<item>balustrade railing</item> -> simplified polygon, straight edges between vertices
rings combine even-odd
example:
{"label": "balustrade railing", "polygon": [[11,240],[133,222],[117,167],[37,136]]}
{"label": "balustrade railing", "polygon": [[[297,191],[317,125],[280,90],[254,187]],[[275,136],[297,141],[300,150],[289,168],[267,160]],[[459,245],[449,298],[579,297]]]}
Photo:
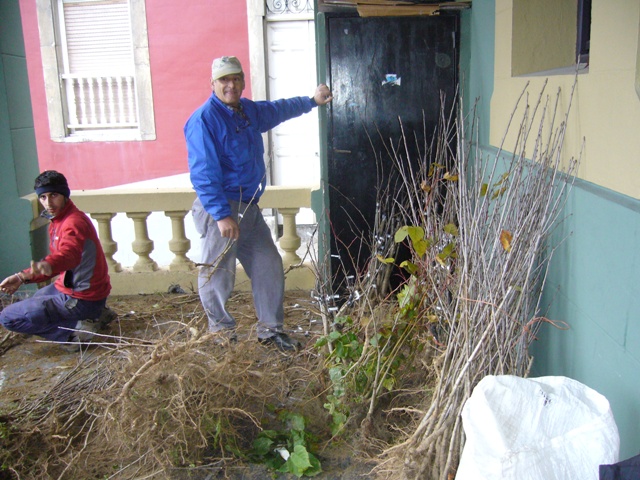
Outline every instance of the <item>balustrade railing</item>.
{"label": "balustrade railing", "polygon": [[[191,248],[191,241],[186,235],[185,220],[195,198],[193,190],[184,188],[122,189],[115,187],[110,189],[73,191],[71,197],[78,208],[88,214],[97,224],[98,234],[107,260],[114,293],[119,294],[151,293],[160,289],[159,284],[166,286],[171,283],[178,283],[187,279],[195,286],[196,266],[187,255]],[[278,245],[283,253],[283,263],[285,268],[302,263],[297,251],[302,242],[297,230],[296,215],[301,208],[311,207],[311,187],[292,187],[268,186],[260,200],[260,207],[264,209],[276,209],[282,217],[283,234],[278,240]],[[163,212],[170,220],[171,235],[168,246],[173,257],[168,265],[160,265],[151,257],[155,246],[149,235],[148,218],[152,212]],[[118,250],[118,243],[114,240],[112,222],[117,213],[123,213],[132,220],[133,239],[131,247],[137,258],[132,266],[123,267],[114,257]],[[287,288],[312,288],[314,280],[312,272],[306,267],[307,272],[298,273],[289,278]],[[39,216],[40,208],[36,197],[33,193],[29,198],[32,203],[34,218],[32,229],[38,228],[43,223]],[[244,275],[239,268],[238,277]],[[161,279],[160,283],[153,278]]]}
{"label": "balustrade railing", "polygon": [[132,75],[109,76],[92,76],[64,74],[62,78],[66,94],[68,110],[68,120],[67,127],[71,130],[87,130],[120,128],[138,128],[138,122],[135,98],[135,79]]}

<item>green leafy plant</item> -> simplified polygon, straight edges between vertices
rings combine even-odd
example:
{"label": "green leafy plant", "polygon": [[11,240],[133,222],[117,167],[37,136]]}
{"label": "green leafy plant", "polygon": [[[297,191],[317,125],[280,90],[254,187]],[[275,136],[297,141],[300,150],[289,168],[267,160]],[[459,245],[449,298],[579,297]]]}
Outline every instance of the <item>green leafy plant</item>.
{"label": "green leafy plant", "polygon": [[353,322],[351,316],[336,317],[333,331],[318,340],[315,345],[318,350],[331,342],[332,348],[329,358],[330,366],[328,372],[332,387],[332,392],[327,397],[327,401],[324,405],[332,417],[331,430],[333,435],[337,435],[344,427],[349,415],[349,408],[343,401],[348,389],[345,378],[349,369],[362,355],[363,346],[356,333],[352,330]]}
{"label": "green leafy plant", "polygon": [[299,478],[303,476],[314,476],[322,472],[321,464],[317,457],[310,452],[311,436],[305,429],[305,418],[300,414],[284,411],[279,416],[286,426],[286,430],[262,430],[254,441],[252,450],[248,453],[248,458],[255,463],[263,463],[271,469],[281,473],[290,473]]}
{"label": "green leafy plant", "polygon": [[11,430],[11,428],[7,423],[3,422],[0,421],[0,439],[9,439]]}
{"label": "green leafy plant", "polygon": [[[13,463],[12,455],[7,447],[12,439],[13,428],[10,424],[0,420],[0,473],[9,470],[11,463]],[[1,476],[1,474],[0,477],[5,478]]]}
{"label": "green leafy plant", "polygon": [[[391,391],[397,384],[397,374],[407,363],[407,354],[414,347],[409,345],[413,340],[411,333],[414,329],[417,306],[407,300],[409,304],[396,315],[385,318],[380,322],[369,323],[376,328],[367,335],[360,329],[369,327],[363,325],[355,326],[351,317],[347,316],[336,318],[333,331],[316,342],[318,348],[331,344],[327,358],[329,379],[332,387],[324,405],[332,417],[331,430],[334,437],[344,430],[354,405],[369,405],[367,416],[373,413],[378,395],[382,390]],[[406,293],[408,299],[410,295]]]}

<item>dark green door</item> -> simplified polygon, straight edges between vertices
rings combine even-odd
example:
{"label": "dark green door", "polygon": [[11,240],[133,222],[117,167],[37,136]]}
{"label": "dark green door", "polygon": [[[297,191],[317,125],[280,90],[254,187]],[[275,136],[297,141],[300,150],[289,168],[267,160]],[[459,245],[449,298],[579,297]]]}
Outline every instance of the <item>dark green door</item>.
{"label": "dark green door", "polygon": [[[441,111],[441,98],[445,99],[446,111],[450,110],[456,91],[458,75],[457,42],[458,16],[364,18],[327,14],[325,19],[327,78],[335,97],[328,111],[326,172],[331,263],[334,291],[344,290],[346,277],[363,272],[370,258],[378,188],[395,174],[387,146],[400,143],[402,127],[407,141],[407,149],[403,146],[397,150],[415,165],[430,161],[418,154],[431,139]],[[390,191],[392,197],[400,192]],[[416,149],[416,139],[421,145]]]}

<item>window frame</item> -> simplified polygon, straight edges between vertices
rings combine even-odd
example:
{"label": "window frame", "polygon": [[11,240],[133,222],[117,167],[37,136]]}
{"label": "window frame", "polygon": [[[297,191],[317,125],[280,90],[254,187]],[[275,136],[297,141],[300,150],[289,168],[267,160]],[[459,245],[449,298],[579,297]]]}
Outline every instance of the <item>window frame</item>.
{"label": "window frame", "polygon": [[591,20],[592,0],[578,0],[577,38],[576,46],[578,63],[585,66],[589,64],[590,44]]}
{"label": "window frame", "polygon": [[58,19],[57,0],[36,0],[45,89],[51,140],[58,142],[115,141],[155,140],[156,136],[149,56],[145,0],[129,0],[131,18],[135,83],[138,117],[138,129],[104,129],[93,131],[82,131],[71,134],[66,126],[66,97],[61,79],[62,72],[60,66],[65,53],[58,36],[56,23]]}

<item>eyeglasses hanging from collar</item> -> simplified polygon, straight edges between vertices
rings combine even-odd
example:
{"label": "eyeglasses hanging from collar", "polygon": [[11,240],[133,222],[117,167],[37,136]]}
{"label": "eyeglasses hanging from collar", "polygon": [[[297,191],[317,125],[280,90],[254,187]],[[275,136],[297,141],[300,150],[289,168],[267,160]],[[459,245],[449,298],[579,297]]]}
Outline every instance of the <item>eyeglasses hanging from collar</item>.
{"label": "eyeglasses hanging from collar", "polygon": [[236,134],[243,130],[247,128],[251,125],[249,118],[246,114],[241,105],[240,108],[234,108],[234,118],[236,121]]}

